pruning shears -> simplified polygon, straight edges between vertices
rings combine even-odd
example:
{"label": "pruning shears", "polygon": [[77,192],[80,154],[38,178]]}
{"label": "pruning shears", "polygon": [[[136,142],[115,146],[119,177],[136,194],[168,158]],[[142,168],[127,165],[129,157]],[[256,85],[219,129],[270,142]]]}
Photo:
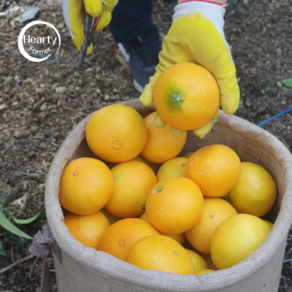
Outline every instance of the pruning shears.
{"label": "pruning shears", "polygon": [[86,14],[84,29],[85,40],[82,45],[81,48],[81,53],[79,59],[75,68],[78,69],[80,68],[86,56],[87,48],[91,45],[94,33],[99,21],[99,18],[101,17],[91,17],[90,15]]}

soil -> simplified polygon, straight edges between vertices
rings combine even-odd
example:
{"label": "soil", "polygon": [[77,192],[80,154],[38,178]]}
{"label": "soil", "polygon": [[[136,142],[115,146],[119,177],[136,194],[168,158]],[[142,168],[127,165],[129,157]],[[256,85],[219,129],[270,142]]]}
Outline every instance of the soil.
{"label": "soil", "polygon": [[[35,5],[41,7],[37,19],[49,22],[55,25],[61,34],[63,50],[59,60],[54,63],[45,62],[39,63],[30,62],[18,54],[17,39],[21,29],[27,22],[20,24],[17,18],[0,18],[0,181],[7,183],[8,187],[12,187],[16,196],[6,207],[16,218],[28,218],[44,208],[44,184],[50,164],[59,147],[70,131],[87,115],[105,105],[139,97],[139,93],[134,88],[131,75],[125,61],[122,57],[108,29],[96,34],[93,41],[95,48],[92,55],[87,57],[83,66],[78,72],[74,68],[79,55],[72,42],[63,21],[61,4],[52,0],[42,1],[26,0],[19,2],[3,1],[2,12],[14,6],[24,7]],[[235,114],[256,124],[282,111],[292,108],[292,88],[283,87],[280,80],[292,78],[292,0],[231,0],[226,13],[225,36],[230,45],[237,71],[237,75],[241,93],[242,105]],[[0,275],[0,283],[1,291],[36,291],[40,285],[41,259],[30,259]],[[0,270],[29,255],[30,240],[25,240],[23,246],[11,242],[4,231],[0,228],[0,240],[3,244],[6,256],[0,256]],[[287,113],[265,124],[263,128],[282,139],[290,150],[292,146],[292,113]],[[171,18],[175,4],[168,1],[154,1],[153,20],[162,35],[166,35],[171,23]],[[287,261],[283,266],[279,291],[292,291],[292,261]],[[43,220],[31,224],[18,226],[32,237],[45,224]],[[286,261],[292,258],[292,229],[290,229],[285,256]],[[56,291],[52,258],[48,260]]]}

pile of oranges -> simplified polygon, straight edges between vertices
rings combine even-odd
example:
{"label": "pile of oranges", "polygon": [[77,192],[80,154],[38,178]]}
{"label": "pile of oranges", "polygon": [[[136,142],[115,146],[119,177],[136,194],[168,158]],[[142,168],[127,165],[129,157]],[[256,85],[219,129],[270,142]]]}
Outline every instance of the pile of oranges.
{"label": "pile of oranges", "polygon": [[195,274],[199,275],[219,269],[226,269],[240,262],[257,249],[260,244],[264,242],[273,224],[260,218],[269,212],[275,203],[277,190],[273,178],[263,167],[249,162],[241,162],[237,154],[229,147],[218,144],[206,146],[194,152],[177,157],[185,146],[187,134],[175,137],[171,135],[169,124],[159,128],[153,126],[155,111],[144,118],[134,109],[120,103],[100,109],[91,116],[86,128],[86,141],[96,158],[83,157],[71,161],[65,168],[60,181],[59,198],[65,214],[65,223],[73,237],[86,246],[104,252],[143,269],[151,269],[180,274]]}

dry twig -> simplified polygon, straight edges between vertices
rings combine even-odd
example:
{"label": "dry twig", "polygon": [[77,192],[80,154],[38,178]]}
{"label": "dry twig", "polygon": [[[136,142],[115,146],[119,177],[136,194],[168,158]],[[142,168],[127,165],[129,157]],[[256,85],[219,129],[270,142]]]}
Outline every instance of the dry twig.
{"label": "dry twig", "polygon": [[5,268],[0,271],[0,275],[9,270],[15,266],[34,257],[34,255],[32,254],[26,257],[16,261],[12,264],[9,266]]}

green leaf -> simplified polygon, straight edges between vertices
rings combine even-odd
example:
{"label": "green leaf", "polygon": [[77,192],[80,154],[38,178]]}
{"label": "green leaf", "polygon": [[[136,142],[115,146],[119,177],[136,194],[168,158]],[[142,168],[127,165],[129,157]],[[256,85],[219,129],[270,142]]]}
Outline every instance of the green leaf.
{"label": "green leaf", "polygon": [[12,233],[24,238],[31,239],[33,238],[31,237],[25,233],[20,230],[9,221],[5,216],[1,209],[0,216],[0,225],[5,229],[11,232]]}
{"label": "green leaf", "polygon": [[40,213],[36,219],[35,218],[35,222],[39,222],[43,220],[47,220],[45,209],[42,209],[40,212]]}
{"label": "green leaf", "polygon": [[10,242],[11,242],[17,245],[22,246],[24,245],[24,241],[22,237],[21,239],[21,237],[14,234],[5,229],[4,230],[6,235]]}
{"label": "green leaf", "polygon": [[23,11],[23,12],[21,16],[20,15],[19,22],[21,23],[27,20],[33,19],[39,11],[39,7],[37,6],[30,6],[26,7]]}
{"label": "green leaf", "polygon": [[283,84],[284,85],[287,87],[292,87],[292,78],[288,78],[288,79],[281,80],[281,81]]}
{"label": "green leaf", "polygon": [[240,100],[239,103],[238,108],[244,107],[243,106],[243,100]]}
{"label": "green leaf", "polygon": [[13,216],[9,211],[4,208],[3,207],[3,212],[11,216],[14,221],[18,224],[28,224],[34,221],[42,212],[41,210],[39,213],[32,217],[27,219],[18,219]]}
{"label": "green leaf", "polygon": [[6,255],[1,241],[0,242],[0,255],[6,256],[4,255]]}

